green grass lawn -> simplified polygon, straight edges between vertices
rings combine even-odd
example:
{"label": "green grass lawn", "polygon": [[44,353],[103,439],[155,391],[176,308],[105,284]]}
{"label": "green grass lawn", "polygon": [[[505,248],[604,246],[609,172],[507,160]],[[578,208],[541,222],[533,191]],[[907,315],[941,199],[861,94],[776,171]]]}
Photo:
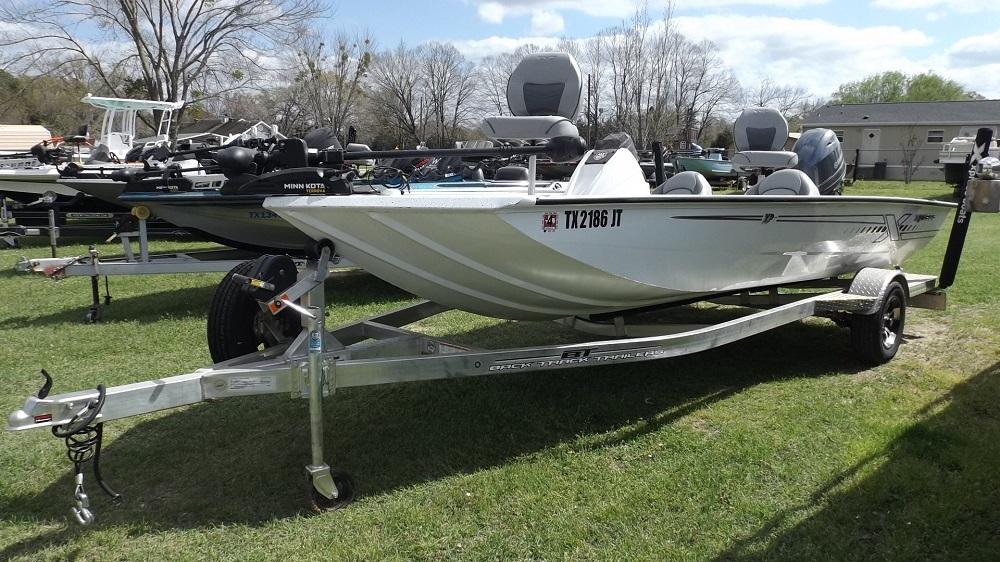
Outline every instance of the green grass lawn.
{"label": "green grass lawn", "polygon": [[[909,311],[905,344],[894,362],[867,370],[852,357],[847,332],[824,320],[810,320],[690,357],[634,364],[343,390],[326,402],[328,461],[354,476],[359,499],[346,510],[315,516],[305,511],[303,466],[308,458],[307,402],[278,396],[218,401],[107,424],[103,466],[106,478],[126,499],[116,507],[88,480],[98,523],[83,529],[69,520],[73,488],[63,444],[45,431],[0,433],[0,560],[217,560],[312,559],[633,560],[715,559],[852,560],[994,560],[1000,550],[1000,337],[1000,216],[976,215],[948,312]],[[40,385],[39,367],[55,375],[54,393],[183,373],[210,363],[204,337],[206,309],[219,274],[111,278],[112,303],[99,325],[81,323],[89,301],[89,280],[75,277],[58,282],[12,272],[17,256],[46,257],[47,246],[0,251],[0,414],[17,409]],[[471,343],[492,346],[534,344],[543,336],[566,336],[549,324],[506,322],[454,312],[424,323],[427,330]],[[329,326],[410,302],[413,297],[370,276],[356,275],[328,280]],[[857,182],[846,193],[947,198],[951,188],[939,183]],[[908,271],[937,274],[947,235],[943,233],[905,265]],[[198,243],[157,242],[156,250],[203,247]],[[64,256],[86,251],[80,245],[63,247]]]}

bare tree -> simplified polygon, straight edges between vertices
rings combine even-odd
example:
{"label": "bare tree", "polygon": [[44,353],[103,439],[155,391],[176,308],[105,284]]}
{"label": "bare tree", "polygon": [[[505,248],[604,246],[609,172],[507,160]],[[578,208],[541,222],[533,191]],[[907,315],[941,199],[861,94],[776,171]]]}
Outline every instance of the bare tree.
{"label": "bare tree", "polygon": [[435,139],[441,147],[453,139],[458,126],[468,119],[477,82],[474,66],[466,60],[453,45],[435,42],[427,45],[420,63],[420,72],[426,98],[434,124]]}
{"label": "bare tree", "polygon": [[395,49],[380,53],[375,57],[371,69],[371,77],[372,89],[369,98],[377,116],[389,127],[396,127],[407,136],[407,140],[415,142],[422,140],[424,123],[427,121],[425,107],[420,103],[422,83],[418,70],[421,58],[421,49],[411,49],[401,42]]}
{"label": "bare tree", "polygon": [[905,185],[911,183],[916,173],[923,163],[924,159],[919,153],[922,142],[922,138],[917,132],[914,126],[910,126],[906,135],[900,143],[902,157],[903,177]]}
{"label": "bare tree", "polygon": [[585,117],[587,124],[587,140],[592,143],[596,139],[600,137],[600,123],[603,110],[600,103],[604,96],[604,64],[606,56],[605,41],[599,33],[598,36],[584,40],[582,52],[583,69],[587,77],[587,99],[585,105]]}
{"label": "bare tree", "polygon": [[743,96],[745,105],[760,107],[770,107],[776,109],[788,118],[799,117],[807,107],[811,97],[805,89],[801,87],[786,86],[778,85],[769,77],[762,77],[755,87],[746,89]]}
{"label": "bare tree", "polygon": [[[148,99],[190,101],[246,86],[258,72],[267,68],[268,57],[300,35],[306,23],[327,9],[321,0],[9,0],[0,7],[0,19],[10,23],[0,37],[0,46],[5,54],[0,65],[16,70],[41,69],[56,72],[66,65],[83,63],[90,67],[113,95],[124,97],[126,93],[139,91]],[[76,31],[80,25],[91,25],[106,33],[108,39],[121,50],[98,49],[80,38]]]}
{"label": "bare tree", "polygon": [[297,52],[295,82],[300,86],[297,91],[315,126],[326,126],[338,131],[338,136],[345,140],[342,129],[353,115],[359,98],[362,94],[361,83],[371,64],[374,43],[371,35],[366,32],[355,36],[339,33],[332,39],[333,45],[328,55],[325,41],[314,35],[303,37],[300,41],[301,48]]}

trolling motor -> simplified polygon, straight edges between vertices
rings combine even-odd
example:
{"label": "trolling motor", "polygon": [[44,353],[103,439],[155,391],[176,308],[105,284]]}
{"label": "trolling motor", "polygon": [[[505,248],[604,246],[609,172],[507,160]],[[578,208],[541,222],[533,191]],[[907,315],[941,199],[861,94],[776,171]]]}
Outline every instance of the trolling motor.
{"label": "trolling motor", "polygon": [[[90,525],[95,519],[94,513],[90,508],[89,499],[84,487],[84,464],[91,460],[95,479],[102,490],[117,504],[121,502],[121,495],[111,489],[103,479],[100,469],[100,456],[103,434],[103,423],[94,423],[105,403],[106,391],[104,385],[100,383],[97,387],[98,396],[87,401],[81,409],[65,424],[52,426],[51,431],[54,436],[63,440],[67,448],[67,455],[74,466],[73,470],[75,485],[74,495],[75,505],[71,507],[71,512],[75,520],[82,525]],[[45,380],[36,397],[44,399],[50,392],[53,382],[52,378],[46,370],[42,369],[41,373]]]}

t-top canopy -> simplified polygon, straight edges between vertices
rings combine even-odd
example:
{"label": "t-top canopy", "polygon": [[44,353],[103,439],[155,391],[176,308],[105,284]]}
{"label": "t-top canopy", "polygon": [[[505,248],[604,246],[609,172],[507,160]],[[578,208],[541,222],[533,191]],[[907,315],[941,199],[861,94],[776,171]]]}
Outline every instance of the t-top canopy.
{"label": "t-top canopy", "polygon": [[93,106],[105,109],[124,110],[159,110],[168,111],[177,110],[184,106],[184,102],[177,101],[175,102],[116,98],[104,97],[96,97],[89,94],[80,100],[81,102],[89,104]]}

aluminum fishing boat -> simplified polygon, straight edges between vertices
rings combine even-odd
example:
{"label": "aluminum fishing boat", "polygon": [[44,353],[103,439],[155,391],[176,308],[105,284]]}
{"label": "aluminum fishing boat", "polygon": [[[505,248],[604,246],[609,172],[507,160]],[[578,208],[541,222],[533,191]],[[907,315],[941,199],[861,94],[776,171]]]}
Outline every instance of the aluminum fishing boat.
{"label": "aluminum fishing boat", "polygon": [[537,319],[593,315],[659,305],[748,289],[835,277],[869,267],[894,267],[928,243],[942,226],[953,204],[919,199],[821,195],[814,181],[801,169],[775,171],[755,187],[754,195],[713,196],[705,178],[693,171],[675,175],[651,194],[634,155],[624,149],[590,151],[582,159],[563,193],[468,193],[408,192],[386,197],[326,196],[269,197],[263,205],[316,240],[332,240],[338,254],[391,283],[440,304],[489,316],[516,319]]}

